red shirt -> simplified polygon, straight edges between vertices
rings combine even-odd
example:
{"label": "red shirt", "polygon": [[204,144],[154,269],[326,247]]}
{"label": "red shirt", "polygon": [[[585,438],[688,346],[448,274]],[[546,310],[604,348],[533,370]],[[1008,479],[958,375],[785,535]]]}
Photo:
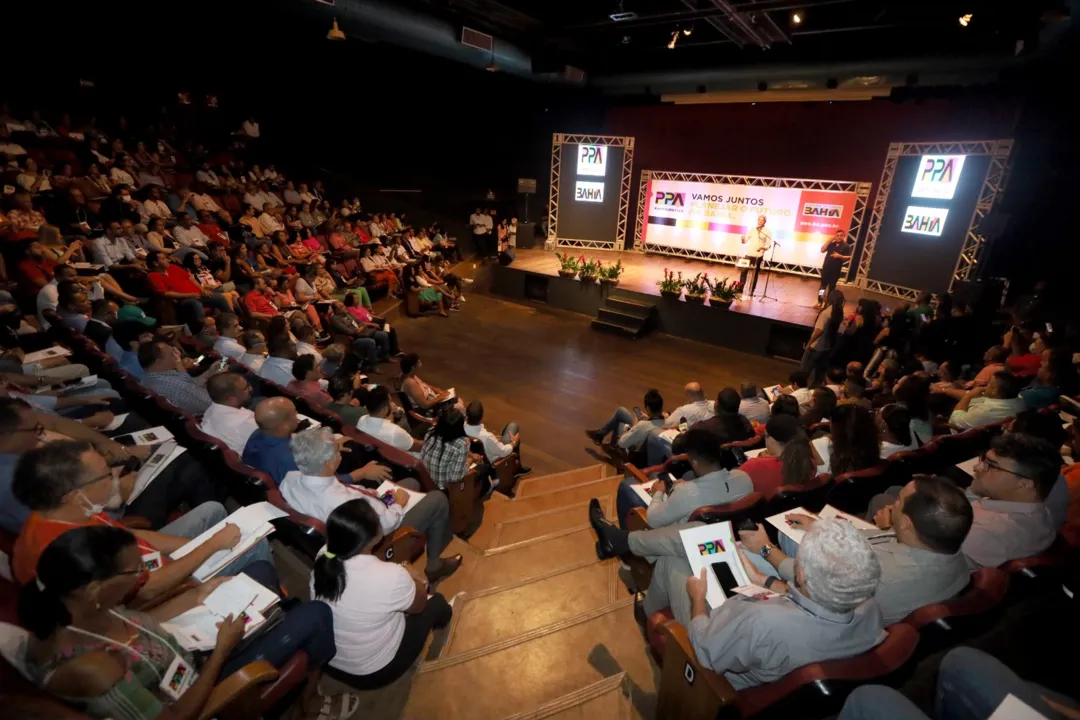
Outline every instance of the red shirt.
{"label": "red shirt", "polygon": [[1006,359],[1006,368],[1012,373],[1020,377],[1032,377],[1036,375],[1041,365],[1041,356],[1030,353],[1028,353],[1018,356],[1011,356]]}
{"label": "red shirt", "polygon": [[36,260],[30,257],[26,257],[18,263],[18,268],[21,274],[20,280],[25,292],[29,294],[35,294],[41,287],[53,279],[55,268],[57,264],[55,260],[46,257]]}
{"label": "red shirt", "polygon": [[776,495],[778,488],[784,484],[782,473],[782,462],[780,458],[770,457],[756,457],[748,460],[738,468],[750,476],[755,490],[769,500]]}
{"label": "red shirt", "polygon": [[198,225],[199,230],[213,242],[228,246],[231,244],[230,240],[227,234],[222,230],[218,224],[214,223],[212,224],[202,224]]}
{"label": "red shirt", "polygon": [[249,312],[268,315],[278,315],[278,310],[265,295],[253,289],[245,295],[243,299]]}
{"label": "red shirt", "polygon": [[202,289],[194,280],[189,272],[178,265],[170,264],[166,272],[152,272],[148,274],[148,278],[155,292],[162,294],[166,292],[172,292],[201,295]]}
{"label": "red shirt", "polygon": [[359,224],[354,227],[354,231],[360,238],[362,243],[367,243],[371,241],[371,235]]}

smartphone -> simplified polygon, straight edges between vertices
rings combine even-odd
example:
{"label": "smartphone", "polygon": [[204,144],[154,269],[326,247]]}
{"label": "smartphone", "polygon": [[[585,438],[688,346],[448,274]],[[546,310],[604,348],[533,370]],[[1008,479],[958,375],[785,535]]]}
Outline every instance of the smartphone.
{"label": "smartphone", "polygon": [[672,490],[674,481],[674,477],[669,473],[665,473],[660,476],[660,479],[664,486],[666,493],[670,494]]}
{"label": "smartphone", "polygon": [[218,370],[221,371],[225,369],[228,365],[228,356],[223,356],[218,364]]}
{"label": "smartphone", "polygon": [[731,597],[734,589],[738,584],[730,567],[727,562],[718,562],[712,564],[710,567],[726,597]]}
{"label": "smartphone", "polygon": [[1047,333],[1053,333],[1052,323],[1047,322],[1045,325]]}
{"label": "smartphone", "polygon": [[379,499],[388,507],[392,507],[395,502],[392,492],[385,492]]}
{"label": "smartphone", "polygon": [[733,523],[733,528],[736,532],[743,531],[753,531],[757,529],[757,524],[751,518],[744,518]]}
{"label": "smartphone", "polygon": [[195,364],[201,364],[204,360],[206,357],[205,355],[201,355],[195,360]]}
{"label": "smartphone", "polygon": [[130,434],[124,434],[126,435],[117,436],[111,439],[118,443],[125,446],[134,446],[136,443],[134,437]]}
{"label": "smartphone", "polygon": [[684,433],[690,428],[685,418],[681,418],[678,426],[678,430],[682,433]]}
{"label": "smartphone", "polygon": [[727,470],[731,470],[737,468],[748,460],[742,448],[734,447],[721,449],[720,460],[721,465]]}
{"label": "smartphone", "polygon": [[640,408],[641,407],[636,406],[633,408],[633,412],[636,418],[640,420],[643,419],[643,414]]}

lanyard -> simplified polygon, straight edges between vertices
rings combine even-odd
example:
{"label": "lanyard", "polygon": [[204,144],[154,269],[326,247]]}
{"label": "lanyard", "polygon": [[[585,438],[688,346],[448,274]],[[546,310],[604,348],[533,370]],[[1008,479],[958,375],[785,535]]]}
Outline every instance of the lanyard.
{"label": "lanyard", "polygon": [[[147,664],[158,678],[160,683],[164,678],[151,661],[147,657],[137,650],[124,643],[119,642],[111,638],[78,628],[68,624],[67,629],[74,632],[97,639],[106,643],[120,648],[136,656]],[[180,655],[166,640],[147,628],[139,625],[121,615],[114,610],[109,610],[110,614],[118,618],[125,623],[152,636],[172,651],[176,655]]]}

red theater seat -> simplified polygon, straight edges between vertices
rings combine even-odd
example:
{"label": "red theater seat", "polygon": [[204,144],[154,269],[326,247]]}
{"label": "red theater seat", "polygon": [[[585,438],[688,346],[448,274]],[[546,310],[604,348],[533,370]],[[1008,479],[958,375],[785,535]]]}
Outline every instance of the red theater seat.
{"label": "red theater seat", "polygon": [[950,619],[972,616],[987,612],[998,606],[1006,595],[1009,585],[1009,575],[1002,570],[993,568],[983,568],[972,574],[969,584],[960,594],[950,600],[925,606],[914,611],[902,621],[917,630],[921,630],[932,624],[943,630],[951,631]]}

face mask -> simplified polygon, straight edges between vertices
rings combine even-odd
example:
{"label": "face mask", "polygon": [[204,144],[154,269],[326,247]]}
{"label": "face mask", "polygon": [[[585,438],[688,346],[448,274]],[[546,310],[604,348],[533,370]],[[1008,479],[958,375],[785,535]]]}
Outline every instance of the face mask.
{"label": "face mask", "polygon": [[110,509],[115,509],[121,507],[123,504],[123,499],[121,495],[119,475],[113,474],[110,495],[105,504],[105,508]]}
{"label": "face mask", "polygon": [[83,504],[83,509],[86,516],[88,518],[101,513],[106,508],[105,504],[97,504],[91,503],[84,493],[80,489],[79,495]]}

